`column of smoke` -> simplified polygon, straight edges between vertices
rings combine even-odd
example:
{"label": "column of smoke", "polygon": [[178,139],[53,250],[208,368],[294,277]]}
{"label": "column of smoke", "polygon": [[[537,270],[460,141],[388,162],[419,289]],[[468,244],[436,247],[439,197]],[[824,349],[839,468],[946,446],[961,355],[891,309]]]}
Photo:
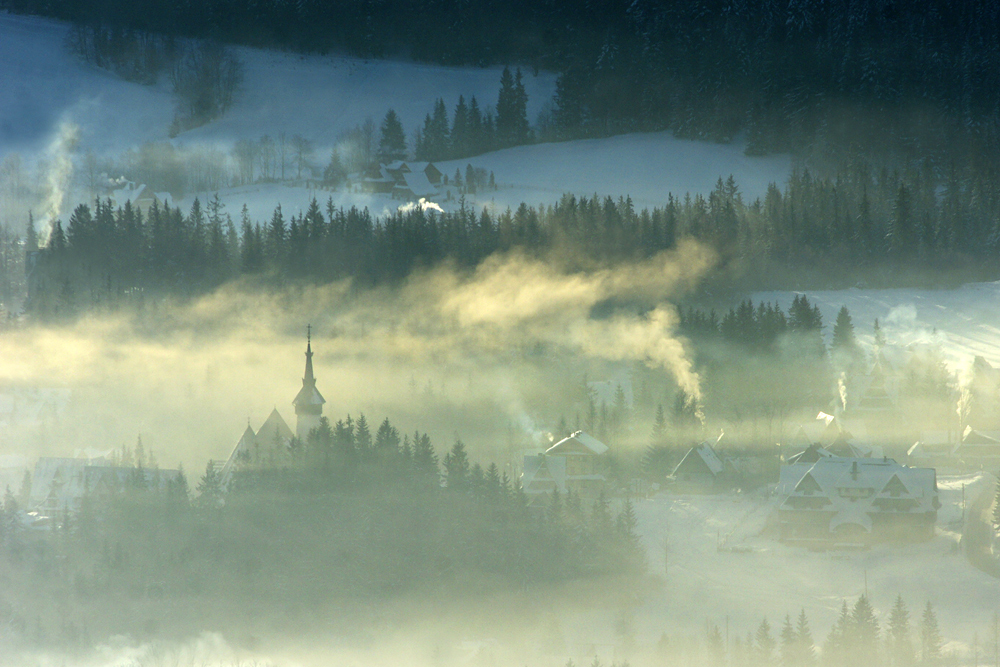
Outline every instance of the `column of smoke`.
{"label": "column of smoke", "polygon": [[41,238],[42,245],[48,244],[55,220],[59,217],[73,173],[72,155],[79,141],[80,130],[76,124],[63,120],[46,150],[48,166],[45,176],[44,190],[44,198],[40,212]]}
{"label": "column of smoke", "polygon": [[[641,360],[651,366],[666,369],[696,405],[701,401],[700,379],[676,330],[677,318],[675,311],[662,302],[696,283],[713,261],[712,253],[695,243],[685,243],[674,252],[660,254],[646,262],[584,274],[562,274],[550,263],[521,256],[497,257],[487,260],[470,280],[460,283],[454,274],[445,274],[436,286],[440,296],[438,310],[446,320],[453,322],[464,337],[472,336],[480,345],[488,346],[497,341],[504,345],[537,342],[566,346],[590,357],[614,361]],[[657,305],[644,314],[618,314],[602,319],[590,317],[594,307],[611,299],[643,300]]]}

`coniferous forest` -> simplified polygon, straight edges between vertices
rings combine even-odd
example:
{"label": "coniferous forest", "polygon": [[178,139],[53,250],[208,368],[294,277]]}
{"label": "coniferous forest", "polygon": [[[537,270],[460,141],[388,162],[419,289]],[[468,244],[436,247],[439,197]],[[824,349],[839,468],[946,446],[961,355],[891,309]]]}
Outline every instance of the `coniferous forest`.
{"label": "coniferous forest", "polygon": [[153,207],[147,216],[130,206],[114,209],[106,200],[78,206],[65,225],[58,221],[47,246],[31,259],[34,265],[27,309],[41,316],[65,315],[99,305],[114,307],[159,293],[194,297],[240,276],[323,283],[351,277],[359,287],[398,283],[418,268],[428,268],[446,260],[469,270],[494,253],[515,250],[564,260],[569,265],[612,265],[648,257],[689,237],[716,249],[723,274],[740,280],[744,287],[768,288],[780,285],[794,274],[799,286],[890,286],[938,279],[985,280],[998,278],[994,258],[1000,254],[1000,193],[996,181],[978,173],[971,187],[962,186],[956,175],[942,193],[926,171],[877,171],[863,163],[830,177],[815,177],[807,169],[794,174],[784,190],[772,185],[763,200],[744,201],[734,180],[721,181],[708,197],[669,197],[666,207],[637,211],[629,199],[565,196],[553,206],[536,209],[525,205],[498,213],[466,207],[443,213],[413,209],[377,219],[368,210],[340,209],[314,201],[306,212],[286,219],[278,206],[269,221],[253,221],[244,213],[228,212],[217,198],[186,210]]}

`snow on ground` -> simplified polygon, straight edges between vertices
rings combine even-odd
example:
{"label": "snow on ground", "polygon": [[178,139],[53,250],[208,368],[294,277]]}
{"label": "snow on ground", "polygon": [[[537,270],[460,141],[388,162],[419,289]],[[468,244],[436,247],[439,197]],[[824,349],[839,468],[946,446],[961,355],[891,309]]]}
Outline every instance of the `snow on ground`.
{"label": "snow on ground", "polygon": [[[465,196],[467,205],[501,212],[507,208],[516,209],[522,201],[533,206],[552,205],[566,192],[580,196],[631,196],[637,209],[663,207],[670,192],[682,198],[686,192],[707,194],[714,188],[718,178],[733,174],[746,198],[762,196],[770,182],[783,182],[791,170],[788,156],[747,158],[738,145],[711,144],[677,139],[668,133],[626,135],[599,140],[584,140],[517,147],[466,159],[436,163],[450,179],[458,168],[464,174],[468,164],[494,173],[499,188]],[[336,206],[367,208],[377,215],[383,215],[398,208],[403,203],[386,195],[359,193],[342,188],[334,191],[290,184],[268,183],[220,190],[219,194],[234,219],[245,202],[252,220],[268,220],[279,202],[286,217],[305,211],[314,196],[322,205],[331,197]],[[187,211],[196,195],[204,201],[215,193],[190,193],[174,203]],[[450,200],[443,196],[433,199],[447,211],[459,206],[458,194],[453,192]]]}
{"label": "snow on ground", "polygon": [[[847,306],[857,334],[862,341],[871,342],[874,318],[878,319],[889,342],[905,346],[914,343],[932,343],[940,346],[950,367],[959,371],[967,368],[976,354],[982,356],[993,365],[1000,365],[1000,282],[968,284],[949,290],[900,289],[854,289],[830,291],[809,291],[806,296],[822,311],[825,332],[829,341],[837,313],[842,306]],[[753,302],[776,302],[786,311],[798,292],[760,292],[752,295]]]}
{"label": "snow on ground", "polygon": [[442,172],[450,175],[467,164],[493,171],[501,189],[474,198],[477,203],[493,202],[500,208],[516,208],[522,201],[532,205],[548,205],[556,202],[562,194],[631,196],[637,209],[664,206],[669,192],[682,199],[687,192],[706,194],[713,190],[718,179],[733,175],[746,201],[763,196],[770,182],[784,183],[791,172],[790,156],[749,157],[744,155],[742,143],[718,144],[677,139],[667,132],[617,136],[609,138],[517,147],[471,159],[445,162],[438,165]]}
{"label": "snow on ground", "polygon": [[876,546],[869,550],[816,552],[783,544],[761,535],[772,502],[762,496],[690,496],[661,494],[635,505],[651,571],[663,576],[665,543],[670,547],[664,590],[651,593],[635,623],[650,642],[664,632],[703,636],[706,619],[725,629],[727,616],[732,632],[742,637],[766,616],[776,634],[787,613],[794,617],[805,608],[816,642],[823,643],[845,600],[851,605],[867,590],[884,628],[894,598],[901,593],[914,619],[929,599],[934,604],[944,637],[958,643],[971,643],[974,631],[983,634],[1000,600],[1000,582],[971,566],[958,546],[963,484],[970,506],[977,493],[992,491],[993,477],[979,473],[939,478],[941,503],[938,536],[926,543],[901,546]]}
{"label": "snow on ground", "polygon": [[[227,151],[238,139],[300,134],[314,144],[314,165],[321,168],[341,133],[372,117],[378,124],[388,108],[395,108],[410,138],[440,96],[451,110],[459,95],[476,96],[483,108],[495,104],[501,72],[498,68],[453,68],[394,61],[378,61],[336,56],[308,56],[240,47],[246,77],[235,106],[221,119],[181,134],[171,141],[179,148],[213,145]],[[89,150],[99,156],[118,158],[128,149],[153,141],[166,141],[175,106],[165,75],[157,86],[126,83],[110,73],[81,62],[66,50],[67,24],[49,20],[0,14],[0,158],[17,151],[29,167],[47,156],[46,149],[64,122],[79,127],[79,141],[74,147],[78,174],[82,155]],[[733,174],[747,200],[763,195],[769,182],[784,183],[791,169],[789,156],[745,157],[740,143],[724,145],[675,139],[667,132],[527,146],[439,164],[448,176],[469,164],[494,172],[499,189],[467,197],[470,204],[498,209],[515,208],[522,202],[538,205],[555,203],[563,194],[631,196],[637,208],[664,205],[670,192],[682,198],[686,192],[708,194],[718,179]],[[252,219],[265,221],[279,203],[288,215],[304,211],[313,195],[323,202],[331,195],[338,205],[368,207],[378,215],[394,209],[401,203],[388,198],[344,191],[315,191],[302,184],[281,183],[221,190],[219,195],[235,218],[245,202]],[[525,71],[524,79],[529,99],[529,120],[551,104],[556,75]],[[64,219],[76,203],[89,200],[80,178],[62,206]],[[196,195],[208,199],[213,193],[188,193],[176,202],[187,210]],[[438,202],[447,210],[458,205],[441,197]]]}
{"label": "snow on ground", "polygon": [[[440,96],[451,111],[460,95],[476,96],[482,108],[496,104],[501,68],[453,68],[402,62],[366,60],[340,56],[301,55],[240,47],[236,50],[244,65],[244,83],[235,105],[223,118],[177,136],[176,146],[215,142],[229,148],[239,138],[301,134],[327,155],[341,132],[362,123],[369,116],[378,124],[390,107],[395,109],[408,133],[412,133]],[[166,140],[175,106],[166,75],[156,87],[124,82],[111,73],[89,66],[71,55],[64,46],[69,29],[67,23],[0,13],[0,157],[9,151],[36,152],[43,149],[61,121],[76,123],[82,131],[79,149],[114,156],[143,142]],[[528,113],[531,120],[550,102],[554,90],[555,74],[525,72],[524,81],[529,100]]]}

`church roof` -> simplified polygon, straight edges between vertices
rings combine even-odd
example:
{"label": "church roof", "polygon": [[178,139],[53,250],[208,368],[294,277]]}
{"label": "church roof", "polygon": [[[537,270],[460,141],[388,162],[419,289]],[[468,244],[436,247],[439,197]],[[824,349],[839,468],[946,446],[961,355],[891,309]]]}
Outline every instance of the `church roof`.
{"label": "church roof", "polygon": [[257,432],[256,439],[263,445],[271,445],[276,442],[284,444],[293,437],[293,432],[275,407],[267,419]]}

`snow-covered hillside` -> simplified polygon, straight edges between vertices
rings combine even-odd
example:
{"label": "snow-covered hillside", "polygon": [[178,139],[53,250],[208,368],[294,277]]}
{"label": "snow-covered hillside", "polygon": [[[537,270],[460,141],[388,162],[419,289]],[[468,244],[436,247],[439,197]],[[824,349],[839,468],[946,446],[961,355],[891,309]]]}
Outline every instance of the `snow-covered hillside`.
{"label": "snow-covered hillside", "polygon": [[[460,95],[477,96],[483,106],[495,104],[501,74],[498,68],[451,68],[390,61],[371,61],[339,56],[307,56],[241,47],[237,52],[244,65],[244,83],[235,106],[222,119],[178,136],[176,145],[210,142],[228,147],[239,138],[258,139],[261,135],[300,134],[319,147],[330,147],[341,133],[371,117],[377,122],[393,107],[409,132],[416,128],[439,96],[452,108]],[[36,18],[0,14],[0,157],[10,151],[34,152],[43,149],[61,120],[78,124],[82,138],[77,150],[113,155],[147,141],[166,140],[175,104],[165,75],[156,87],[124,82],[111,73],[87,65],[72,56],[64,46],[69,30],[67,24]],[[553,95],[555,76],[545,71],[534,77],[529,71],[524,80],[529,99],[528,116],[533,119]]]}
{"label": "snow-covered hillside", "polygon": [[[459,95],[476,96],[483,108],[495,104],[501,72],[498,68],[452,68],[393,61],[374,61],[338,56],[310,56],[245,48],[236,49],[244,64],[245,80],[235,106],[222,118],[169,140],[179,149],[210,145],[228,152],[237,140],[299,134],[315,146],[315,166],[321,168],[342,133],[372,118],[377,124],[390,107],[396,110],[410,138],[439,96],[451,110]],[[132,84],[78,60],[64,48],[69,26],[55,21],[0,14],[0,160],[16,151],[27,169],[53,162],[49,147],[63,123],[78,127],[78,142],[64,146],[72,149],[77,176],[60,186],[68,190],[60,211],[64,218],[75,203],[91,199],[83,186],[82,156],[89,151],[100,157],[119,159],[125,151],[147,142],[167,141],[175,103],[165,76],[155,87]],[[708,193],[719,178],[733,174],[748,199],[761,195],[769,182],[783,182],[791,169],[789,157],[747,158],[740,144],[722,145],[679,140],[664,132],[583,141],[525,146],[440,165],[448,175],[468,164],[494,172],[499,190],[468,198],[475,206],[515,207],[523,201],[533,205],[554,203],[562,194],[631,196],[638,207],[661,206],[669,194]],[[368,206],[377,214],[397,208],[399,201],[344,190],[318,192],[288,183],[224,189],[219,193],[234,218],[245,202],[253,219],[266,220],[278,203],[289,215],[304,210],[312,196],[344,205]],[[552,105],[555,74],[525,72],[529,120]],[[211,193],[183,193],[176,203],[187,208],[196,196],[209,197]],[[441,197],[444,208],[458,205]],[[46,180],[40,169],[37,181]]]}
{"label": "snow-covered hillside", "polygon": [[[1000,282],[988,283],[974,283],[946,290],[896,289],[856,289],[807,292],[808,299],[820,308],[825,326],[824,331],[829,341],[837,313],[842,306],[848,307],[858,338],[871,343],[873,322],[877,317],[889,342],[904,346],[913,343],[939,344],[952,370],[959,371],[966,369],[976,355],[982,356],[993,365],[1000,365]],[[753,301],[777,302],[786,312],[797,292],[763,292],[752,295]]]}

